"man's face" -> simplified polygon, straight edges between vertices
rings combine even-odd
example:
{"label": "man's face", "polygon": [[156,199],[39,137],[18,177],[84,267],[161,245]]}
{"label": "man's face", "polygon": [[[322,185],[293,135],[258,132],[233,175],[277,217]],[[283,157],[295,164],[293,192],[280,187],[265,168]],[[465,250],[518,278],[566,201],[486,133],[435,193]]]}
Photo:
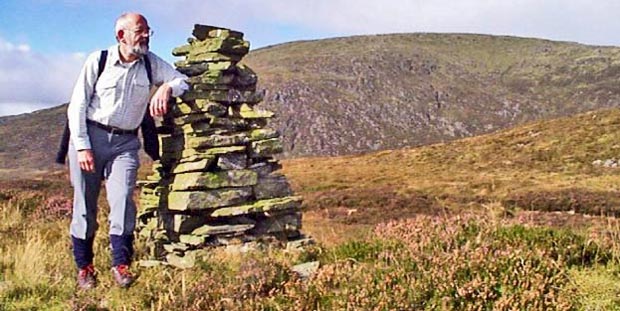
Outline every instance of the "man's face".
{"label": "man's face", "polygon": [[138,56],[142,56],[148,53],[149,47],[150,33],[150,29],[146,20],[142,17],[129,21],[124,33],[121,42],[127,45],[132,54]]}

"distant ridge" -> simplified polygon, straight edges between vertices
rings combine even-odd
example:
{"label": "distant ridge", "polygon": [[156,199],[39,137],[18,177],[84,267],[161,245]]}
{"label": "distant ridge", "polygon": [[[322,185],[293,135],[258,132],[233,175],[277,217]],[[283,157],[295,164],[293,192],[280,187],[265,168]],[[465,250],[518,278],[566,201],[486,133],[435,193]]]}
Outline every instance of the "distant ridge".
{"label": "distant ridge", "polygon": [[[602,108],[618,107],[620,102],[620,49],[615,47],[588,46],[575,43],[513,37],[466,34],[392,34],[386,35],[360,36],[286,43],[254,50],[244,60],[259,76],[259,87],[267,90],[266,100],[260,105],[278,114],[273,125],[283,133],[286,157],[351,154],[429,144],[482,134],[536,120],[559,117]],[[18,116],[0,117],[0,168],[50,168],[64,119],[65,105]]]}
{"label": "distant ridge", "polygon": [[287,43],[253,51],[244,61],[259,74],[259,85],[269,91],[264,106],[278,112],[277,127],[284,133],[286,156],[333,155],[361,153],[369,151],[422,145],[485,133],[539,119],[559,117],[600,108],[617,107],[620,102],[620,88],[616,80],[620,72],[620,49],[613,47],[588,46],[575,43],[516,37],[466,34],[442,34],[424,33],[359,36]]}

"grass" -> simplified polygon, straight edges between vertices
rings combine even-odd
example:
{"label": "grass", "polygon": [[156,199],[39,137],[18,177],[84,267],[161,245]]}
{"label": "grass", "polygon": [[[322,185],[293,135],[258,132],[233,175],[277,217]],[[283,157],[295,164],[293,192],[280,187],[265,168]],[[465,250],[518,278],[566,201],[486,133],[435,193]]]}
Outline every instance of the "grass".
{"label": "grass", "polygon": [[[135,268],[139,275],[136,285],[126,290],[116,288],[108,271],[110,260],[107,236],[106,203],[101,200],[95,262],[99,275],[99,287],[92,293],[76,292],[68,232],[69,220],[65,209],[71,193],[66,178],[59,174],[45,179],[0,181],[0,310],[179,310],[508,310],[513,309],[546,310],[619,310],[618,272],[620,268],[620,222],[612,216],[617,216],[619,169],[594,166],[592,161],[614,158],[617,148],[608,144],[617,139],[620,112],[609,110],[534,124],[497,133],[444,144],[356,156],[286,160],[283,169],[296,192],[304,197],[304,232],[314,237],[319,244],[300,253],[292,253],[276,249],[240,255],[215,250],[190,270],[178,270],[166,267]],[[318,271],[308,279],[303,279],[289,269],[296,264],[314,260],[321,262]],[[146,248],[141,240],[137,245],[138,255],[144,254]]]}
{"label": "grass", "polygon": [[569,270],[569,275],[574,282],[574,286],[579,295],[583,297],[582,304],[587,307],[587,310],[620,310],[620,278],[618,277],[617,268],[602,266],[598,266],[593,268],[577,268]]}
{"label": "grass", "polygon": [[462,210],[463,203],[481,203],[495,201],[512,202],[522,209],[540,209],[523,198],[540,195],[540,200],[533,202],[541,206],[558,204],[551,201],[558,197],[583,201],[589,210],[579,211],[597,215],[611,212],[618,194],[620,178],[617,169],[599,167],[591,164],[594,160],[604,160],[616,158],[620,147],[613,141],[620,141],[620,112],[616,110],[603,110],[573,117],[540,122],[493,134],[469,138],[450,143],[427,146],[418,148],[379,152],[364,155],[332,158],[322,157],[289,160],[284,162],[284,172],[292,178],[293,186],[306,197],[310,209],[321,206],[327,197],[346,196],[350,202],[356,196],[376,197],[386,193],[391,198],[403,198],[410,201],[412,196],[427,198],[426,204],[416,203],[430,211],[433,207],[453,207],[458,210]]}
{"label": "grass", "polygon": [[[312,211],[307,212],[306,231],[315,235],[320,244],[301,253],[288,253],[281,250],[272,250],[238,256],[215,251],[195,268],[185,271],[162,267],[136,269],[139,274],[137,285],[127,290],[116,288],[106,269],[110,263],[104,225],[97,238],[95,263],[99,274],[99,288],[92,293],[76,292],[68,237],[64,235],[68,226],[68,216],[49,212],[55,219],[32,211],[30,205],[42,205],[47,201],[28,192],[22,192],[3,202],[0,217],[3,237],[0,241],[0,305],[3,310],[24,310],[35,309],[58,310],[74,309],[79,310],[331,310],[350,309],[373,310],[414,309],[462,309],[491,308],[506,310],[515,305],[534,310],[568,310],[591,306],[612,306],[615,275],[609,272],[619,265],[617,237],[592,239],[584,232],[540,226],[522,217],[507,218],[491,213],[464,213],[460,215],[418,215],[413,218],[376,224],[347,222]],[[289,270],[293,264],[319,259],[322,268],[305,282]],[[612,228],[613,222],[601,223],[606,228]],[[99,221],[105,224],[105,212]],[[138,250],[144,251],[144,245],[138,244]],[[608,282],[600,288],[596,282]],[[592,272],[596,279],[588,277]]]}

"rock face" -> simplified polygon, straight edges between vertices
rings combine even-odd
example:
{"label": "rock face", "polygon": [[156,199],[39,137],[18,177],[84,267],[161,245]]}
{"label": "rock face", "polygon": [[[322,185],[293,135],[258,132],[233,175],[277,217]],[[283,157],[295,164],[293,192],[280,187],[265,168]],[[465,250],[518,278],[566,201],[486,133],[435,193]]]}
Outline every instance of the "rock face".
{"label": "rock face", "polygon": [[244,40],[241,32],[204,25],[195,25],[192,38],[188,39],[188,44],[175,48],[172,54],[186,58],[175,63],[177,69],[189,76],[190,89],[180,98],[175,99],[170,112],[164,119],[160,128],[161,160],[153,164],[153,174],[140,182],[141,189],[138,236],[147,239],[151,257],[182,268],[191,267],[195,259],[209,247],[242,245],[277,242],[281,243],[301,239],[301,198],[293,195],[285,176],[277,172],[280,166],[273,156],[283,151],[279,132],[266,127],[268,119],[273,117],[273,113],[256,108],[264,94],[256,90],[257,76],[251,69],[237,62],[249,52],[249,42]]}

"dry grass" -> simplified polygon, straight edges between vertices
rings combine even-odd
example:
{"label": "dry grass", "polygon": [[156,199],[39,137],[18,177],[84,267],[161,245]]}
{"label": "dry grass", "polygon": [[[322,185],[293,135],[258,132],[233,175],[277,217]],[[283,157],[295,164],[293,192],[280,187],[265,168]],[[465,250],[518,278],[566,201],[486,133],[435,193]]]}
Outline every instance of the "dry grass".
{"label": "dry grass", "polygon": [[[378,152],[364,155],[332,158],[324,157],[297,159],[283,161],[285,174],[290,176],[294,189],[305,197],[307,209],[322,208],[327,203],[336,205],[359,200],[360,204],[370,204],[385,213],[385,207],[414,209],[414,213],[423,212],[434,213],[436,209],[450,209],[459,212],[466,206],[478,206],[482,203],[496,201],[505,202],[506,208],[556,210],[570,210],[597,215],[609,213],[615,214],[616,202],[620,196],[620,168],[603,168],[590,164],[595,160],[605,160],[620,157],[619,145],[612,143],[620,140],[620,112],[616,110],[606,110],[582,115],[538,123],[494,134],[465,139],[451,143],[434,145],[411,149]],[[369,219],[386,220],[374,217],[369,214]],[[381,201],[382,197],[391,200],[387,202]],[[408,214],[399,210],[398,215]]]}
{"label": "dry grass", "polygon": [[[592,160],[613,158],[617,149],[607,145],[615,138],[620,112],[608,111],[595,116],[589,114],[527,126],[496,134],[414,149],[380,152],[366,155],[331,158],[310,158],[283,161],[284,169],[296,192],[304,197],[304,230],[318,241],[319,245],[297,255],[276,250],[239,256],[214,252],[192,270],[182,271],[164,267],[140,269],[138,283],[127,291],[116,288],[107,270],[110,260],[106,231],[106,204],[102,198],[99,221],[102,226],[96,240],[96,264],[100,277],[97,292],[85,293],[74,290],[75,277],[67,232],[69,221],[65,212],[70,192],[67,181],[61,174],[52,179],[0,181],[0,309],[153,310],[296,310],[486,309],[507,310],[513,307],[535,310],[560,309],[614,309],[618,306],[617,272],[620,266],[620,226],[617,220],[606,216],[617,212],[620,170],[591,166]],[[288,270],[293,264],[318,259],[322,265],[316,275],[304,281]],[[139,254],[146,248],[140,242],[137,246]]]}

